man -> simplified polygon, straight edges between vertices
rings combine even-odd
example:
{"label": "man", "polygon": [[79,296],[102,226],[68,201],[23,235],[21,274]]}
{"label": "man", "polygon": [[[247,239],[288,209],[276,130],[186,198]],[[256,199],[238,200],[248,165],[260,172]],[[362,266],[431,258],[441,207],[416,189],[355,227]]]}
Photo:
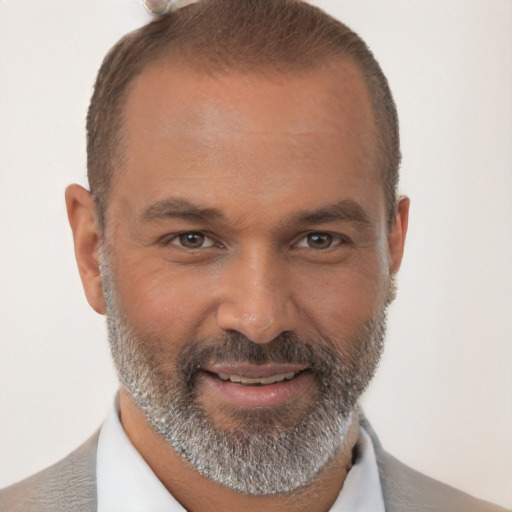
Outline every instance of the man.
{"label": "man", "polygon": [[387,307],[394,295],[393,278],[400,266],[407,228],[409,199],[396,197],[399,157],[396,112],[386,80],[364,43],[344,26],[303,3],[279,1],[212,0],[182,8],[121,41],[106,58],[98,77],[88,119],[89,191],[77,186],[68,187],[66,198],[78,264],[87,299],[97,312],[106,314],[112,352],[121,383],[117,412],[111,415],[99,434],[60,464],[0,493],[2,510],[288,510],[499,510],[411,471],[384,453],[356,403],[371,379],[381,353]]}

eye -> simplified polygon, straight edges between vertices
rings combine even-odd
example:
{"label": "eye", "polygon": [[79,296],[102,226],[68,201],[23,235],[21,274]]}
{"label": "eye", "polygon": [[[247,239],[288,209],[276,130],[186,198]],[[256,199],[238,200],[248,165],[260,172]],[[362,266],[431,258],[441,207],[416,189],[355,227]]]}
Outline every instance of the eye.
{"label": "eye", "polygon": [[186,249],[199,249],[212,247],[216,245],[215,241],[201,232],[185,232],[173,236],[169,243],[180,246]]}
{"label": "eye", "polygon": [[348,243],[348,240],[343,237],[329,233],[323,232],[314,232],[308,234],[301,239],[296,245],[296,247],[301,248],[309,248],[317,250],[325,250],[336,246],[341,245]]}
{"label": "eye", "polygon": [[308,246],[314,249],[326,249],[332,246],[333,240],[333,235],[326,233],[312,233],[306,236],[306,242]]}

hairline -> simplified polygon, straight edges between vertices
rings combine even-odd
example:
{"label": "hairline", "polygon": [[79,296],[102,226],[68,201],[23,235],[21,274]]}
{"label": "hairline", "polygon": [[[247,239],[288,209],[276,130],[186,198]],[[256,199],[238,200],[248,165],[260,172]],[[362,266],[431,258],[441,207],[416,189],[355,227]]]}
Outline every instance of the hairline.
{"label": "hairline", "polygon": [[282,76],[290,76],[311,75],[323,69],[332,69],[344,63],[349,63],[356,69],[366,89],[370,103],[373,123],[371,164],[383,191],[389,229],[396,210],[396,193],[392,205],[385,190],[386,182],[385,173],[379,167],[379,160],[387,161],[382,141],[382,128],[378,125],[376,99],[365,76],[363,66],[348,53],[331,54],[316,62],[300,62],[294,65],[287,62],[271,64],[259,64],[248,65],[242,62],[236,62],[219,67],[204,66],[208,59],[194,58],[188,60],[182,55],[177,55],[175,48],[168,49],[163,47],[154,57],[144,63],[130,78],[118,98],[115,111],[118,115],[112,141],[110,180],[101,198],[94,194],[96,209],[102,231],[106,226],[106,217],[111,194],[122,173],[126,144],[125,132],[126,124],[126,108],[136,80],[151,68],[162,66],[168,69],[174,68],[178,71],[190,71],[200,76],[215,78],[221,78],[236,74],[246,76],[252,75],[267,78]]}

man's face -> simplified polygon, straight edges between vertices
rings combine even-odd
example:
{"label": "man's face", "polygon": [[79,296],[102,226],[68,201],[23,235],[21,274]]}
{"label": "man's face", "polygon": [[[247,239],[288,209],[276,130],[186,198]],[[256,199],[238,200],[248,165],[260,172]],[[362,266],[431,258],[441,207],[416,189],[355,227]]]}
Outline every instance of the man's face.
{"label": "man's face", "polygon": [[[126,103],[122,168],[114,181],[108,207],[103,262],[110,339],[121,381],[149,419],[150,424],[202,473],[240,491],[255,494],[284,492],[308,482],[341,447],[355,402],[370,380],[380,355],[390,283],[385,197],[375,171],[374,122],[367,92],[354,65],[339,63],[334,67],[302,74],[260,75],[229,74],[210,77],[187,70],[153,65],[134,81]],[[297,451],[295,475],[288,465],[278,477],[275,468],[282,458]],[[244,455],[238,468],[230,455],[235,450]],[[241,478],[246,484],[235,483],[237,472],[257,469]],[[221,475],[223,466],[235,464],[232,473]]]}

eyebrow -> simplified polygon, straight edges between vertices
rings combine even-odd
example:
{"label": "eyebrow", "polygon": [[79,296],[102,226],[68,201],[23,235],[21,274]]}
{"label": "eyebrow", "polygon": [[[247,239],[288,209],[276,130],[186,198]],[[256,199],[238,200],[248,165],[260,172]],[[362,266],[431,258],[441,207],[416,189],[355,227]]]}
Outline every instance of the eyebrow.
{"label": "eyebrow", "polygon": [[[158,202],[145,209],[142,215],[142,220],[148,222],[170,219],[180,219],[199,222],[227,222],[227,217],[218,208],[202,208],[188,200],[179,198],[169,198]],[[285,223],[307,225],[334,222],[352,222],[365,227],[370,227],[372,223],[369,217],[360,204],[352,200],[343,200],[333,204],[324,206],[317,209],[302,211],[292,215]]]}
{"label": "eyebrow", "polygon": [[215,208],[202,208],[185,199],[169,198],[158,202],[148,207],[142,214],[142,220],[148,222],[174,218],[192,221],[204,222],[207,221],[225,221],[226,217],[221,211]]}
{"label": "eyebrow", "polygon": [[292,217],[292,221],[299,224],[316,224],[334,222],[352,222],[360,225],[363,227],[370,227],[372,223],[369,217],[361,205],[355,201],[351,200],[342,200],[342,201],[313,210],[300,212]]}

